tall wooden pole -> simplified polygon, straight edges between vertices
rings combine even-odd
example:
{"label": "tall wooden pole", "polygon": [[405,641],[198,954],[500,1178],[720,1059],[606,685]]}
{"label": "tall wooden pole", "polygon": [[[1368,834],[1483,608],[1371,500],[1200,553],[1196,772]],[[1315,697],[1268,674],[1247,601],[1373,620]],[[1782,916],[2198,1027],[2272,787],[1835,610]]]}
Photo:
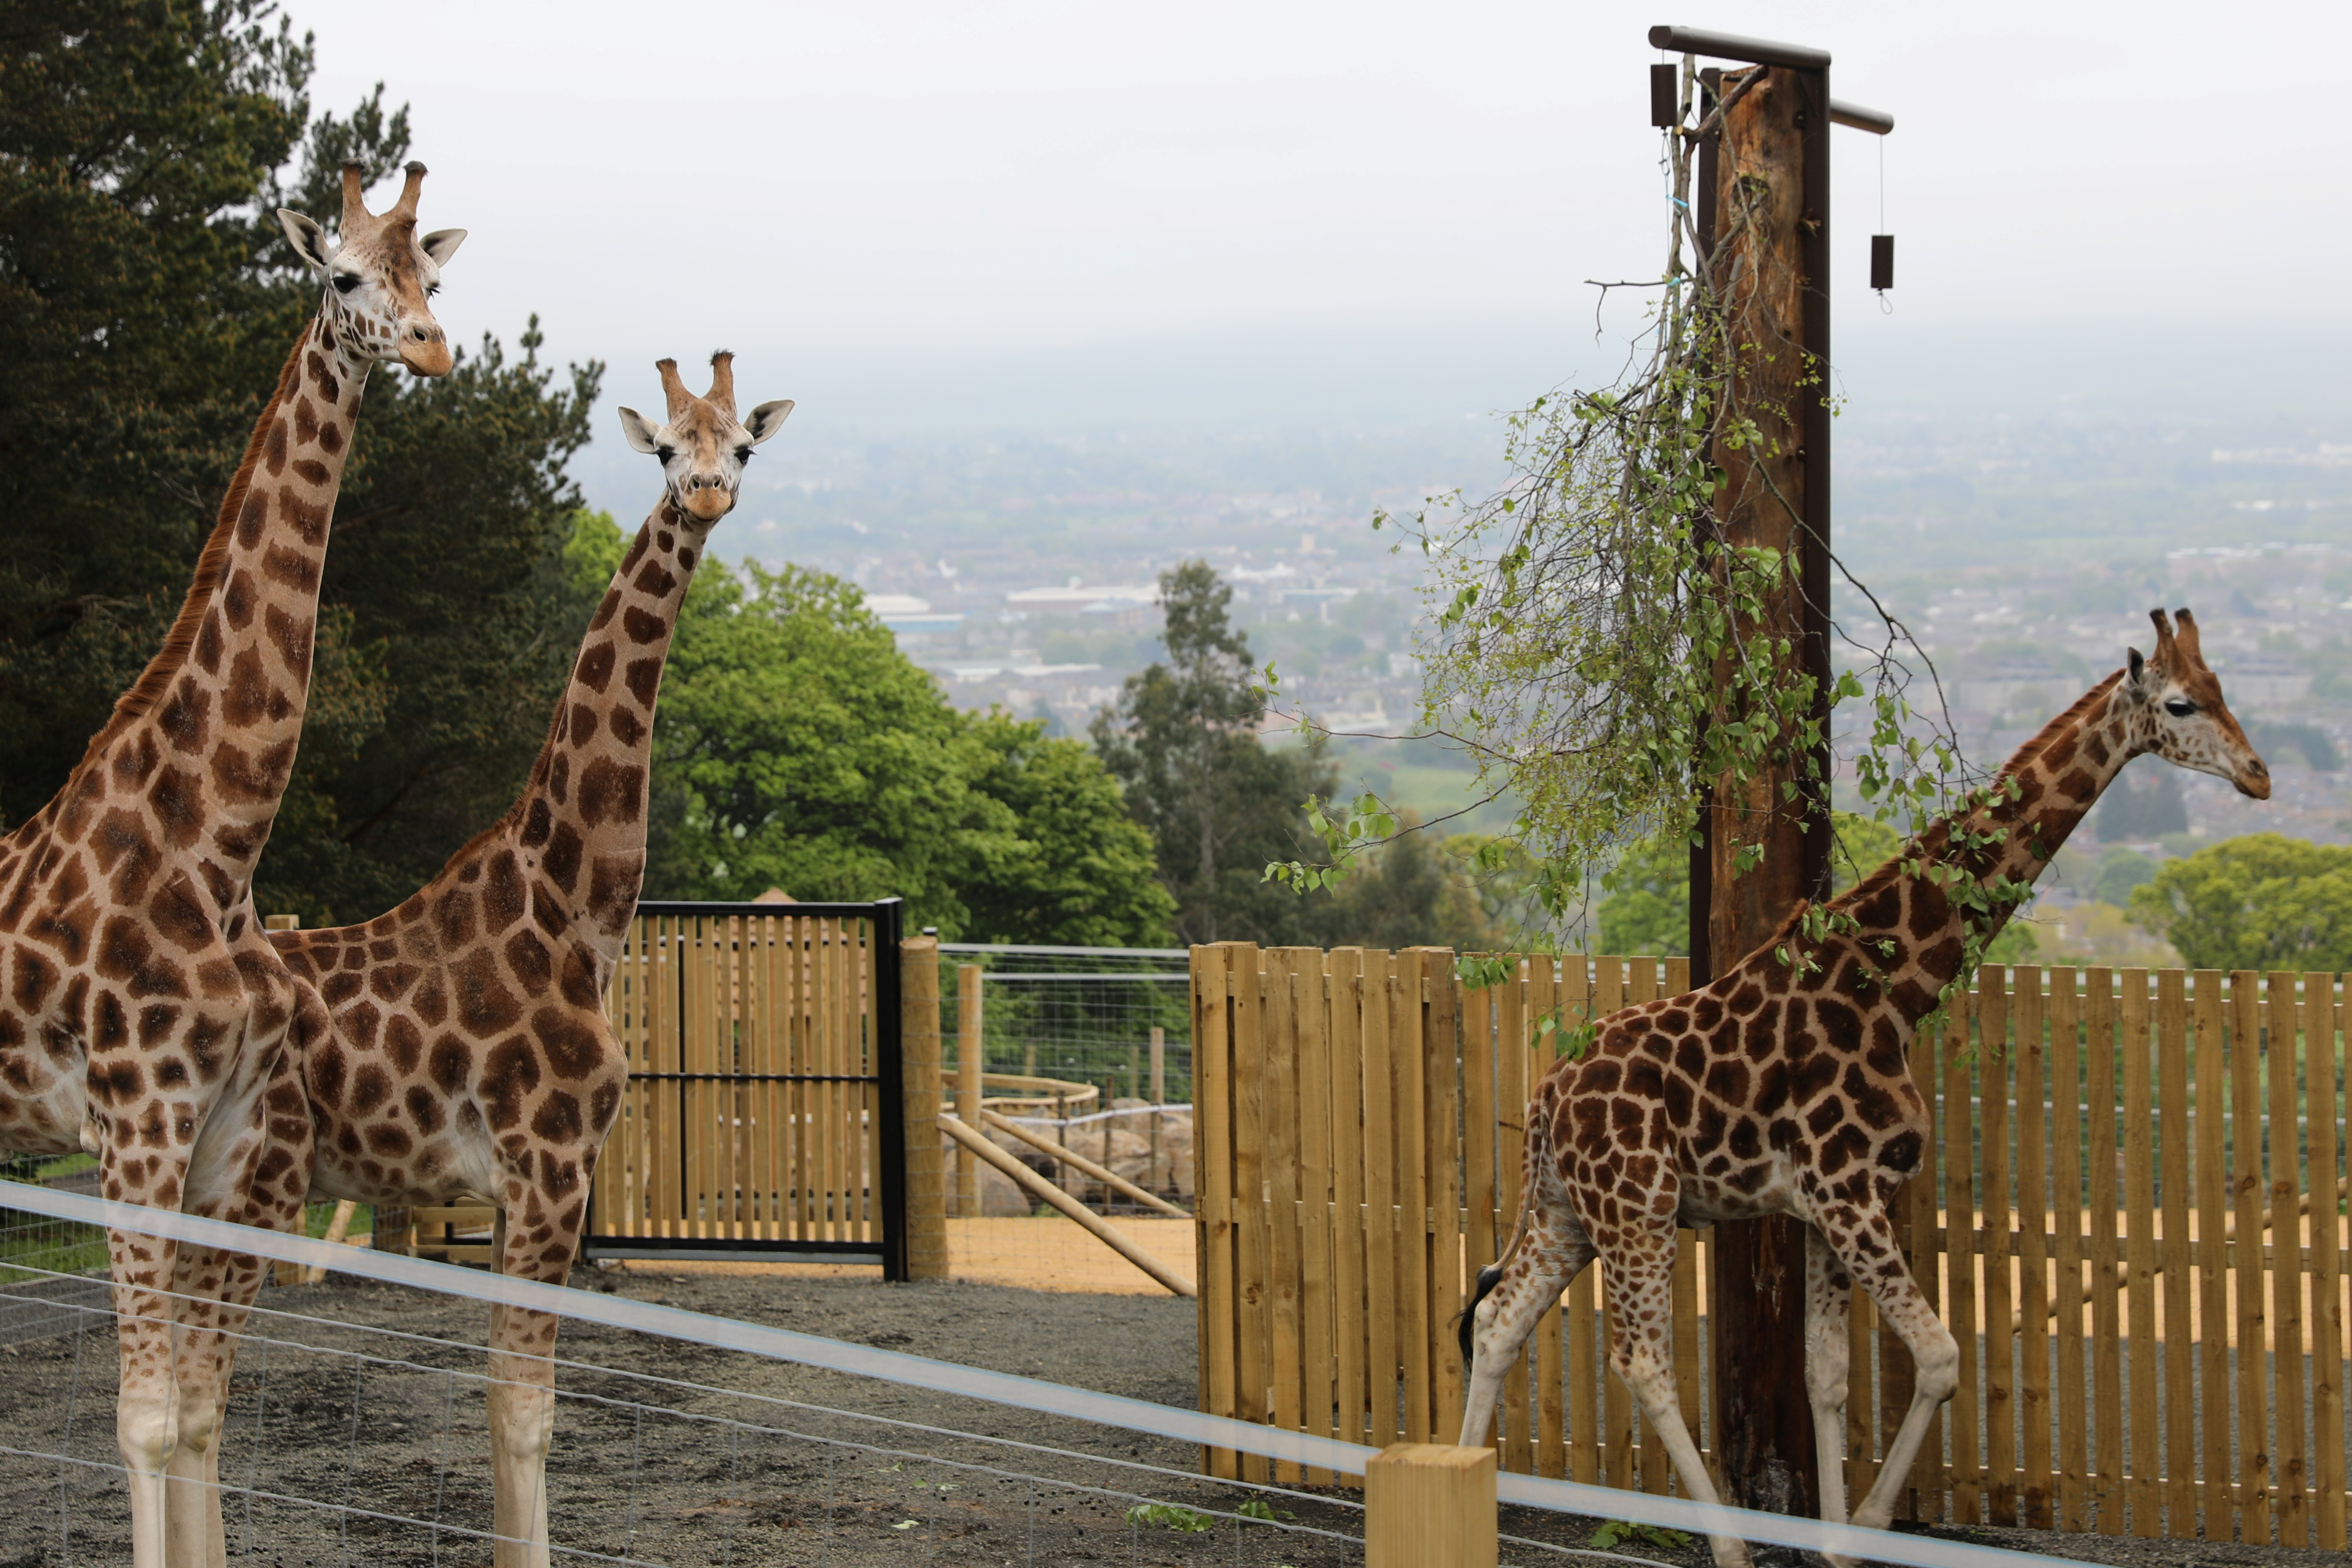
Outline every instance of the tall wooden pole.
{"label": "tall wooden pole", "polygon": [[[1700,184],[1715,287],[1727,310],[1736,403],[1762,438],[1716,453],[1727,479],[1718,514],[1727,547],[1770,547],[1794,557],[1799,569],[1742,635],[1789,639],[1817,682],[1816,717],[1825,721],[1828,703],[1829,422],[1824,395],[1828,350],[1828,70],[1759,65],[1717,79],[1727,100],[1756,71],[1764,75],[1730,102],[1718,134],[1701,149]],[[1804,1225],[1790,1218],[1722,1225],[1715,1237],[1715,1297],[1710,1315],[1716,1401],[1713,1445],[1727,1502],[1776,1512],[1818,1513],[1815,1447],[1804,1379]],[[1744,784],[1724,777],[1707,784],[1692,910],[1694,980],[1737,963],[1762,943],[1798,904],[1829,889],[1826,733],[1812,779],[1798,756],[1773,761]],[[1762,859],[1738,870],[1741,852],[1759,849]]]}

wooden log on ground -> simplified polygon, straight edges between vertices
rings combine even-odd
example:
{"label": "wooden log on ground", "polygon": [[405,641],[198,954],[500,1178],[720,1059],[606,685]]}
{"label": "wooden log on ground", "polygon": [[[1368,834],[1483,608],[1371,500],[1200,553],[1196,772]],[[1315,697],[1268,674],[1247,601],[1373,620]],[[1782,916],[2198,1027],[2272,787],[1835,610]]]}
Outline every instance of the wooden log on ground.
{"label": "wooden log on ground", "polygon": [[1195,1284],[1150,1256],[1113,1226],[955,1116],[941,1113],[938,1123],[959,1143],[990,1163],[1027,1192],[1069,1217],[1172,1293],[1186,1298],[1197,1298]]}
{"label": "wooden log on ground", "polygon": [[1175,1218],[1192,1219],[1193,1215],[1070,1148],[1057,1143],[984,1107],[981,1110],[981,1123],[1017,1138],[1127,1196]]}

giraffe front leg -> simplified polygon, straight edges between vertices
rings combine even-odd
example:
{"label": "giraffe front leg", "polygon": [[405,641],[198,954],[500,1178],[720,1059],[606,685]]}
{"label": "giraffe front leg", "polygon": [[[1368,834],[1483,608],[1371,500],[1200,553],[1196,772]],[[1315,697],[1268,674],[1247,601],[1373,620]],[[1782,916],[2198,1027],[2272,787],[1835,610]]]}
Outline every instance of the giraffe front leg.
{"label": "giraffe front leg", "polygon": [[[1819,1226],[1807,1226],[1806,1380],[1816,1439],[1821,1516],[1826,1522],[1843,1523],[1847,1517],[1844,1453],[1844,1428],[1850,1356],[1848,1333],[1851,1280]],[[1832,1568],[1855,1568],[1852,1559],[1823,1553]]]}
{"label": "giraffe front leg", "polygon": [[120,1363],[116,1434],[131,1504],[133,1568],[168,1568],[167,1469],[178,1441],[178,1382],[175,1364],[176,1327],[168,1291],[174,1260],[173,1244],[154,1237],[112,1231],[109,1233]]}
{"label": "giraffe front leg", "polygon": [[1842,1263],[1870,1292],[1884,1320],[1895,1330],[1915,1359],[1915,1396],[1883,1464],[1876,1482],[1852,1521],[1864,1528],[1884,1529],[1891,1522],[1895,1502],[1906,1485],[1933,1415],[1958,1386],[1958,1344],[1920,1292],[1895,1245],[1892,1227],[1883,1212],[1871,1211],[1849,1227],[1833,1226],[1824,1233]]}
{"label": "giraffe front leg", "polygon": [[[494,1474],[494,1568],[551,1568],[551,1542],[546,1476],[554,1415],[553,1352],[560,1321],[552,1314],[496,1306],[491,1318],[488,1409]],[[567,1279],[584,1220],[586,1175],[583,1170],[571,1191],[552,1194],[509,1180],[497,1222],[494,1250],[501,1274],[561,1285]]]}
{"label": "giraffe front leg", "polygon": [[[1603,1250],[1612,1311],[1611,1357],[1612,1369],[1632,1393],[1653,1433],[1664,1444],[1685,1497],[1710,1507],[1720,1506],[1720,1498],[1682,1417],[1672,1353],[1672,1275],[1676,1242],[1670,1216],[1662,1231],[1648,1227]],[[1749,1568],[1750,1555],[1746,1542],[1727,1534],[1712,1534],[1709,1542],[1717,1568]]]}

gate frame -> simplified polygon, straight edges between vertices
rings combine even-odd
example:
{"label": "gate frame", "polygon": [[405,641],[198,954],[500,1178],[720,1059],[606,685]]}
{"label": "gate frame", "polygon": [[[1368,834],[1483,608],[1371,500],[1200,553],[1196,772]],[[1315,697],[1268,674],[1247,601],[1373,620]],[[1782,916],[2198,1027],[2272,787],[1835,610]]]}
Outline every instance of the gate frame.
{"label": "gate frame", "polygon": [[[899,1282],[908,1279],[903,1052],[902,964],[905,906],[903,899],[893,897],[869,902],[791,902],[641,900],[631,918],[655,917],[860,919],[870,922],[875,1073],[856,1080],[876,1085],[878,1130],[876,1177],[880,1243],[779,1238],[729,1238],[645,1236],[600,1237],[591,1230],[582,1236],[580,1259],[866,1263],[881,1265],[886,1281]],[[718,1074],[730,1082],[814,1082],[819,1074]],[[631,1073],[635,1082],[709,1080],[708,1074]]]}

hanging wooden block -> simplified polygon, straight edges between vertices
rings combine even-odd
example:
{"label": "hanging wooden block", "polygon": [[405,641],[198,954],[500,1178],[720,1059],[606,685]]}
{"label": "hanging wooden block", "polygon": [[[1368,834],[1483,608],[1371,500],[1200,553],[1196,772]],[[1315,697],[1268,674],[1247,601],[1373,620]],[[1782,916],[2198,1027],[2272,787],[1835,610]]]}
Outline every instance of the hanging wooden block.
{"label": "hanging wooden block", "polygon": [[1675,126],[1680,121],[1679,66],[1670,62],[1654,64],[1650,68],[1650,96],[1653,125],[1661,128]]}
{"label": "hanging wooden block", "polygon": [[1895,239],[1892,235],[1879,234],[1871,237],[1870,287],[1875,290],[1889,290],[1894,286]]}

